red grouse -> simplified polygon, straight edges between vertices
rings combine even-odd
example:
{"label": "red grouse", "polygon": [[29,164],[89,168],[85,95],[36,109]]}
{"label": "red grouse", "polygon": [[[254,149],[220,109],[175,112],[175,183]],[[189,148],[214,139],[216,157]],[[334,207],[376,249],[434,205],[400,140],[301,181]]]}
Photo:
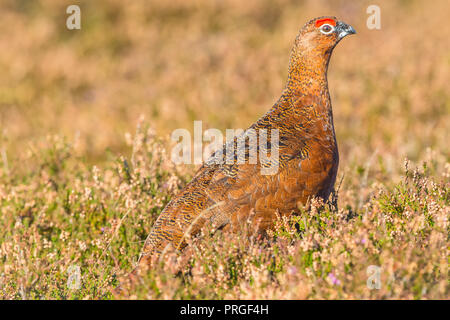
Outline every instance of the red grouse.
{"label": "red grouse", "polygon": [[[270,141],[271,133],[278,132],[278,147],[267,143],[265,151],[270,155],[277,148],[278,158],[272,162],[264,161],[262,157],[258,157],[256,162],[240,161],[244,157],[247,161],[250,153],[249,139],[245,140],[247,149],[239,155],[239,148],[235,148],[231,156],[232,161],[213,161],[224,160],[230,156],[225,145],[221,153],[216,152],[198,171],[192,181],[167,205],[158,218],[146,241],[138,267],[151,264],[168,247],[180,249],[186,246],[186,236],[196,235],[206,223],[215,227],[236,230],[242,222],[249,218],[254,219],[254,225],[262,232],[271,227],[277,212],[281,215],[289,215],[298,209],[299,204],[305,204],[313,197],[327,199],[332,191],[335,183],[339,159],[333,121],[332,109],[327,81],[327,69],[333,49],[341,39],[350,34],[356,33],[353,27],[333,17],[321,17],[309,21],[300,31],[296,39],[291,53],[287,83],[279,99],[268,112],[250,127],[260,140],[263,128],[267,133],[267,141]],[[273,174],[266,174],[263,169],[276,165],[277,169]],[[260,151],[260,142],[256,148]]]}

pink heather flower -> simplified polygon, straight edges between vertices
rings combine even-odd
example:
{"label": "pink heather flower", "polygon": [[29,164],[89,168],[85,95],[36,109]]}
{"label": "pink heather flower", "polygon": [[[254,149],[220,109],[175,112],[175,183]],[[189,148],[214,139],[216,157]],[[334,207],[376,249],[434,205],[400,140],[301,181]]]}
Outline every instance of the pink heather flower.
{"label": "pink heather flower", "polygon": [[334,285],[340,285],[341,283],[341,281],[335,277],[336,276],[332,273],[330,273],[329,272],[328,277],[331,281],[333,284]]}
{"label": "pink heather flower", "polygon": [[294,266],[290,266],[292,267],[289,267],[287,271],[289,275],[295,275],[297,272],[298,271],[296,267]]}

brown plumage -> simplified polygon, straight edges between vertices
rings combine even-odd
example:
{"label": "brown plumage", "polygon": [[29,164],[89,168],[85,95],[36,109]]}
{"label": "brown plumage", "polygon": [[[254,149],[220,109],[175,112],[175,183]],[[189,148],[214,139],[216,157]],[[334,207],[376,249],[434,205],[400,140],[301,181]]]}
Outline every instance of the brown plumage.
{"label": "brown plumage", "polygon": [[[328,198],[333,189],[338,167],[338,152],[334,129],[332,110],[327,81],[327,69],[332,51],[338,42],[346,35],[356,33],[352,27],[332,17],[321,17],[310,21],[300,30],[291,53],[288,80],[280,98],[268,112],[250,127],[260,136],[259,129],[267,129],[270,142],[271,130],[279,129],[279,146],[278,171],[274,174],[265,175],[261,173],[261,168],[268,165],[259,158],[256,164],[238,164],[235,157],[233,164],[218,164],[208,160],[198,171],[193,179],[166,207],[158,218],[146,241],[138,266],[148,265],[161,254],[168,245],[181,250],[186,244],[184,236],[195,235],[206,223],[218,228],[223,227],[234,230],[253,213],[252,218],[260,231],[264,231],[271,226],[278,210],[280,215],[289,215],[312,197]],[[267,149],[272,152],[271,146]]]}

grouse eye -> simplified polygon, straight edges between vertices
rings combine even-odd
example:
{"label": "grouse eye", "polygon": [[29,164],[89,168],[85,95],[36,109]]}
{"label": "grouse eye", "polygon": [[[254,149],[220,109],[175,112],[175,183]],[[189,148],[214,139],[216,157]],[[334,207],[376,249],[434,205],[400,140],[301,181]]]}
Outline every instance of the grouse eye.
{"label": "grouse eye", "polygon": [[334,31],[334,27],[329,24],[325,24],[320,27],[320,31],[324,34],[329,34]]}

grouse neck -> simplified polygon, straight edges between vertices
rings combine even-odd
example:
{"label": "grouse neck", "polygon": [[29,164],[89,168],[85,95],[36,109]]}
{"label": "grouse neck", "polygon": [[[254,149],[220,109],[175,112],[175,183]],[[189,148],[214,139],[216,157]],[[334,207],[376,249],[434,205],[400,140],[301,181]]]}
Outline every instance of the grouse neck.
{"label": "grouse neck", "polygon": [[291,54],[289,67],[288,78],[285,89],[289,95],[295,96],[313,94],[323,94],[320,89],[327,88],[327,73],[329,62],[331,55],[331,50],[328,52],[322,52],[313,50],[301,50],[297,48],[294,48]]}
{"label": "grouse neck", "polygon": [[[325,121],[327,130],[334,136],[334,126],[333,115],[330,96],[328,88],[327,75],[328,65],[331,57],[332,49],[326,52],[322,52],[313,50],[303,50],[299,52],[297,48],[294,48],[291,54],[288,79],[282,95],[281,100],[287,109],[307,108],[312,104],[315,106],[314,111],[314,118],[320,118]],[[288,114],[303,114],[305,113],[292,110],[294,112],[288,112]],[[308,125],[319,125],[319,122],[313,121]],[[307,101],[312,98],[315,101]]]}

